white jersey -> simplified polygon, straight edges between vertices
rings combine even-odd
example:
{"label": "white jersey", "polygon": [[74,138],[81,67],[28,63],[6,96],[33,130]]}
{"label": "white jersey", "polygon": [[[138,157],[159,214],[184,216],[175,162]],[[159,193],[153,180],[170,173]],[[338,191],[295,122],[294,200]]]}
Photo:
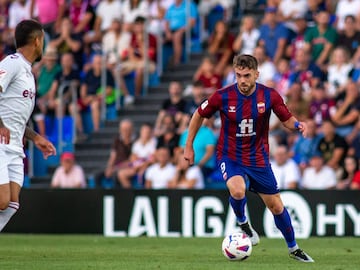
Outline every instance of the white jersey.
{"label": "white jersey", "polygon": [[24,157],[23,144],[23,138],[26,126],[27,123],[32,113],[35,103],[36,88],[35,87],[35,80],[31,70],[31,63],[26,60],[21,53],[17,53],[8,56],[0,62],[0,85],[2,89],[0,92],[0,116],[4,124],[10,131],[10,142],[8,145],[0,144],[0,147],[5,147],[6,151],[18,153]]}

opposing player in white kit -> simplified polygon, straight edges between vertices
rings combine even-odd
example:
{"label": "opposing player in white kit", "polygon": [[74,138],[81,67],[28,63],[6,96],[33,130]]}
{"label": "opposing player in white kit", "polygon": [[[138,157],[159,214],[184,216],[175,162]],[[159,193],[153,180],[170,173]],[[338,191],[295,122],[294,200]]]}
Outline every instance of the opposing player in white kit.
{"label": "opposing player in white kit", "polygon": [[26,125],[32,113],[34,107],[36,90],[34,77],[31,71],[31,64],[37,60],[41,59],[44,41],[44,32],[41,25],[37,22],[33,20],[24,20],[17,25],[15,31],[16,53],[8,56],[4,60],[0,62],[0,232],[19,208],[19,194],[23,183],[24,173],[23,158],[25,157],[23,149],[23,137],[34,142],[35,146],[41,150],[45,158],[56,154],[56,150],[52,143],[38,134]]}

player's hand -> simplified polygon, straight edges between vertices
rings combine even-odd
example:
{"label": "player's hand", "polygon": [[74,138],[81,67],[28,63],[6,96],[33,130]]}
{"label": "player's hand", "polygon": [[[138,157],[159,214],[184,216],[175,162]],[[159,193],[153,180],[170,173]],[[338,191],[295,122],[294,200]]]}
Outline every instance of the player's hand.
{"label": "player's hand", "polygon": [[52,155],[56,155],[56,149],[54,145],[49,141],[40,135],[35,138],[34,143],[38,149],[42,152],[45,159]]}
{"label": "player's hand", "polygon": [[0,130],[0,144],[9,144],[10,140],[10,130],[5,127],[1,127]]}
{"label": "player's hand", "polygon": [[302,133],[303,137],[307,138],[306,137],[308,136],[307,125],[305,122],[299,122],[299,125],[298,130]]}
{"label": "player's hand", "polygon": [[184,152],[184,159],[187,160],[190,166],[194,164],[194,151],[192,147],[185,147]]}

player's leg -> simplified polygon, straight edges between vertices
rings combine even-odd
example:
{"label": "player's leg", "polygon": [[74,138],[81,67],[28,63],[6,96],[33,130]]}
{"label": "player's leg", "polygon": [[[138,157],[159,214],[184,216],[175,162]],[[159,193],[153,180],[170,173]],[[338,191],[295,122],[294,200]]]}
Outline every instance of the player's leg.
{"label": "player's leg", "polygon": [[264,202],[267,207],[273,214],[276,227],[280,230],[284,237],[288,246],[289,252],[289,256],[300,261],[307,262],[313,262],[313,259],[302,250],[298,246],[296,242],[293,226],[292,225],[290,216],[287,210],[284,206],[279,193],[273,194],[264,194],[258,193]]}
{"label": "player's leg", "polygon": [[[23,181],[23,167],[22,158],[18,157],[11,157],[0,152],[0,231],[2,231],[5,226],[13,215],[15,214],[19,207],[19,195],[20,191]],[[10,182],[9,179],[10,177],[14,178],[15,182]]]}
{"label": "player's leg", "polygon": [[246,189],[246,184],[241,167],[236,164],[235,162],[227,160],[222,160],[219,165],[220,169],[225,181],[230,194],[229,198],[229,202],[235,214],[239,225],[242,231],[248,235],[253,245],[257,245],[259,242],[259,236],[249,223],[247,218],[245,214],[245,208],[247,200],[245,195]]}
{"label": "player's leg", "polygon": [[245,214],[245,208],[247,200],[245,195],[246,187],[245,181],[243,177],[239,175],[230,178],[227,182],[227,186],[230,194],[229,201],[237,218],[237,222],[244,233],[250,237],[253,246],[259,244],[260,240],[258,235],[256,231],[252,227],[247,218]]}

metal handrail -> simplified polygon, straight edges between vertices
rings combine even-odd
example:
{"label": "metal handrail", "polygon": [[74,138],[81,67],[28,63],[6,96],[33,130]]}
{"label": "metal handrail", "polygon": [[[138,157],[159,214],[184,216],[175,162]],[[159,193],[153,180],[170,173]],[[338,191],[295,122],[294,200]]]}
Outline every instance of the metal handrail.
{"label": "metal handrail", "polygon": [[[77,88],[78,84],[76,80],[71,80],[73,81],[66,81],[62,83],[61,84],[58,89],[59,102],[59,106],[60,110],[57,118],[58,124],[58,151],[60,155],[63,151],[63,147],[65,144],[63,138],[63,116],[64,118],[63,111],[64,107],[63,106],[63,98],[64,90],[65,90],[67,86],[71,92],[72,98],[72,102],[75,108],[76,108],[77,92]],[[73,125],[72,129],[73,135],[73,139],[72,143],[75,143],[76,139],[76,117],[73,117]]]}
{"label": "metal handrail", "polygon": [[185,25],[186,29],[185,34],[185,63],[188,62],[191,52],[191,28],[192,28],[190,23],[191,15],[191,0],[185,0],[186,19],[186,23]]}

